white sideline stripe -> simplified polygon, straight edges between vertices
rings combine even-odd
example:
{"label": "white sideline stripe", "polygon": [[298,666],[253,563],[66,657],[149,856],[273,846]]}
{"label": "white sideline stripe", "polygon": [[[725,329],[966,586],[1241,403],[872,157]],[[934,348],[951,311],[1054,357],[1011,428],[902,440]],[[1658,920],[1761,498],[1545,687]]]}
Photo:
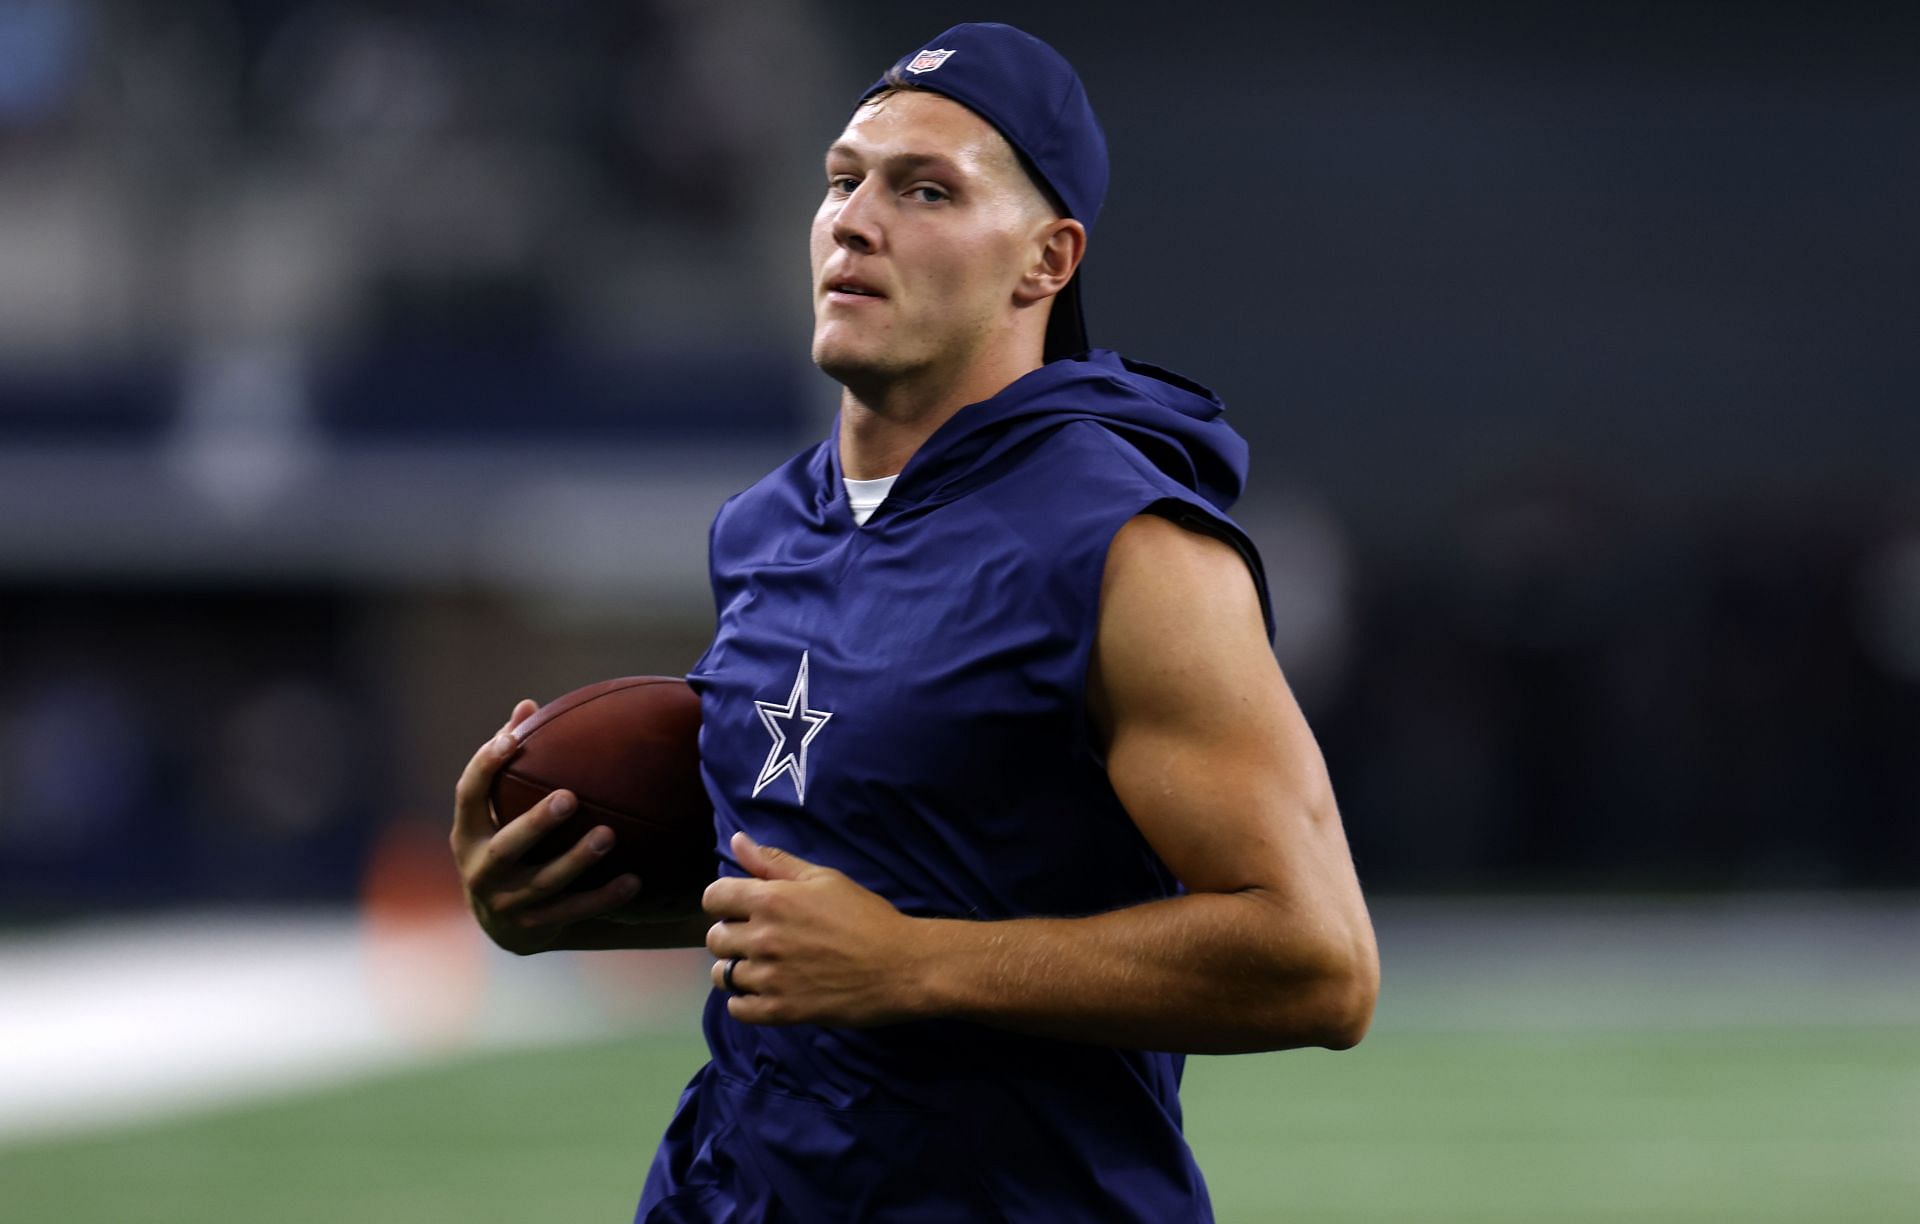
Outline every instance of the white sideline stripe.
{"label": "white sideline stripe", "polygon": [[140,923],[107,922],[0,940],[0,1142],[96,1127],[365,1075],[434,1058],[493,1048],[581,1039],[613,1031],[610,1009],[592,997],[566,954],[522,960],[484,949],[485,981],[473,1021],[456,1032],[430,1037],[414,1031],[375,995],[364,931],[352,915],[264,913],[171,918]]}

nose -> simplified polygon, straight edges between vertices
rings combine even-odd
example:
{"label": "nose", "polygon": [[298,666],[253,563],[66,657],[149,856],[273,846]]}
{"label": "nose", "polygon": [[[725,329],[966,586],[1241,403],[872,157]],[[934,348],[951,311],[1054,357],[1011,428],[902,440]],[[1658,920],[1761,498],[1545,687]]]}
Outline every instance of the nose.
{"label": "nose", "polygon": [[873,198],[876,186],[875,176],[868,176],[843,202],[833,222],[832,233],[835,242],[840,246],[860,254],[872,254],[880,248],[881,232],[877,216],[877,201]]}

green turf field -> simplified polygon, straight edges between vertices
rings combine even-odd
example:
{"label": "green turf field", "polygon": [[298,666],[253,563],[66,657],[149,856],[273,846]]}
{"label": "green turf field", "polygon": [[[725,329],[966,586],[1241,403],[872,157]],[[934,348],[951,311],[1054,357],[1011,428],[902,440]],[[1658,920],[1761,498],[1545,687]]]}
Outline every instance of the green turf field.
{"label": "green turf field", "polygon": [[[1186,1094],[1189,1131],[1224,1221],[1453,1221],[1884,1222],[1920,1220],[1920,1027],[1884,1026],[1504,1035],[1378,1031],[1357,1050],[1191,1060]],[[489,1221],[620,1221],[628,1218],[656,1138],[702,1050],[691,1036],[649,1036],[448,1064],[316,1094],[90,1136],[0,1148],[0,1218],[9,1221],[326,1224],[479,1224]]]}

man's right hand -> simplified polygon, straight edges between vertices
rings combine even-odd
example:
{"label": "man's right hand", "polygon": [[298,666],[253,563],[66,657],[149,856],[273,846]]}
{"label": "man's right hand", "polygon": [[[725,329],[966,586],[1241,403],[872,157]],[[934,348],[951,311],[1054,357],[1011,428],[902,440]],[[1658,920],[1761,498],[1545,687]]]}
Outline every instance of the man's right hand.
{"label": "man's right hand", "polygon": [[522,956],[555,948],[567,926],[607,915],[632,901],[639,889],[639,878],[628,873],[591,892],[576,895],[565,893],[570,882],[613,845],[613,830],[598,826],[562,855],[546,863],[528,866],[520,861],[528,849],[570,814],[577,799],[568,791],[556,790],[503,828],[496,830],[488,800],[494,776],[519,747],[510,732],[539,708],[528,699],[519,703],[499,733],[476,752],[457,782],[450,844],[471,908],[484,931],[499,947]]}

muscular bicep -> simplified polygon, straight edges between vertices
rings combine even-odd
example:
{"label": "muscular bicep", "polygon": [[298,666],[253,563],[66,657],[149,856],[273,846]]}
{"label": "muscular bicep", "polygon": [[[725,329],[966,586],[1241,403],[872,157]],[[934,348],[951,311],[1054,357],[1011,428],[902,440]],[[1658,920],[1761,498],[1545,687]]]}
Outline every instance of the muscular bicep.
{"label": "muscular bicep", "polygon": [[1267,644],[1260,606],[1246,563],[1231,546],[1149,514],[1132,520],[1116,536],[1107,559],[1099,626],[1089,678],[1090,710],[1105,741],[1109,777],[1117,795],[1152,847],[1189,890],[1211,892],[1262,891],[1290,905],[1346,910],[1361,902],[1322,756]]}

